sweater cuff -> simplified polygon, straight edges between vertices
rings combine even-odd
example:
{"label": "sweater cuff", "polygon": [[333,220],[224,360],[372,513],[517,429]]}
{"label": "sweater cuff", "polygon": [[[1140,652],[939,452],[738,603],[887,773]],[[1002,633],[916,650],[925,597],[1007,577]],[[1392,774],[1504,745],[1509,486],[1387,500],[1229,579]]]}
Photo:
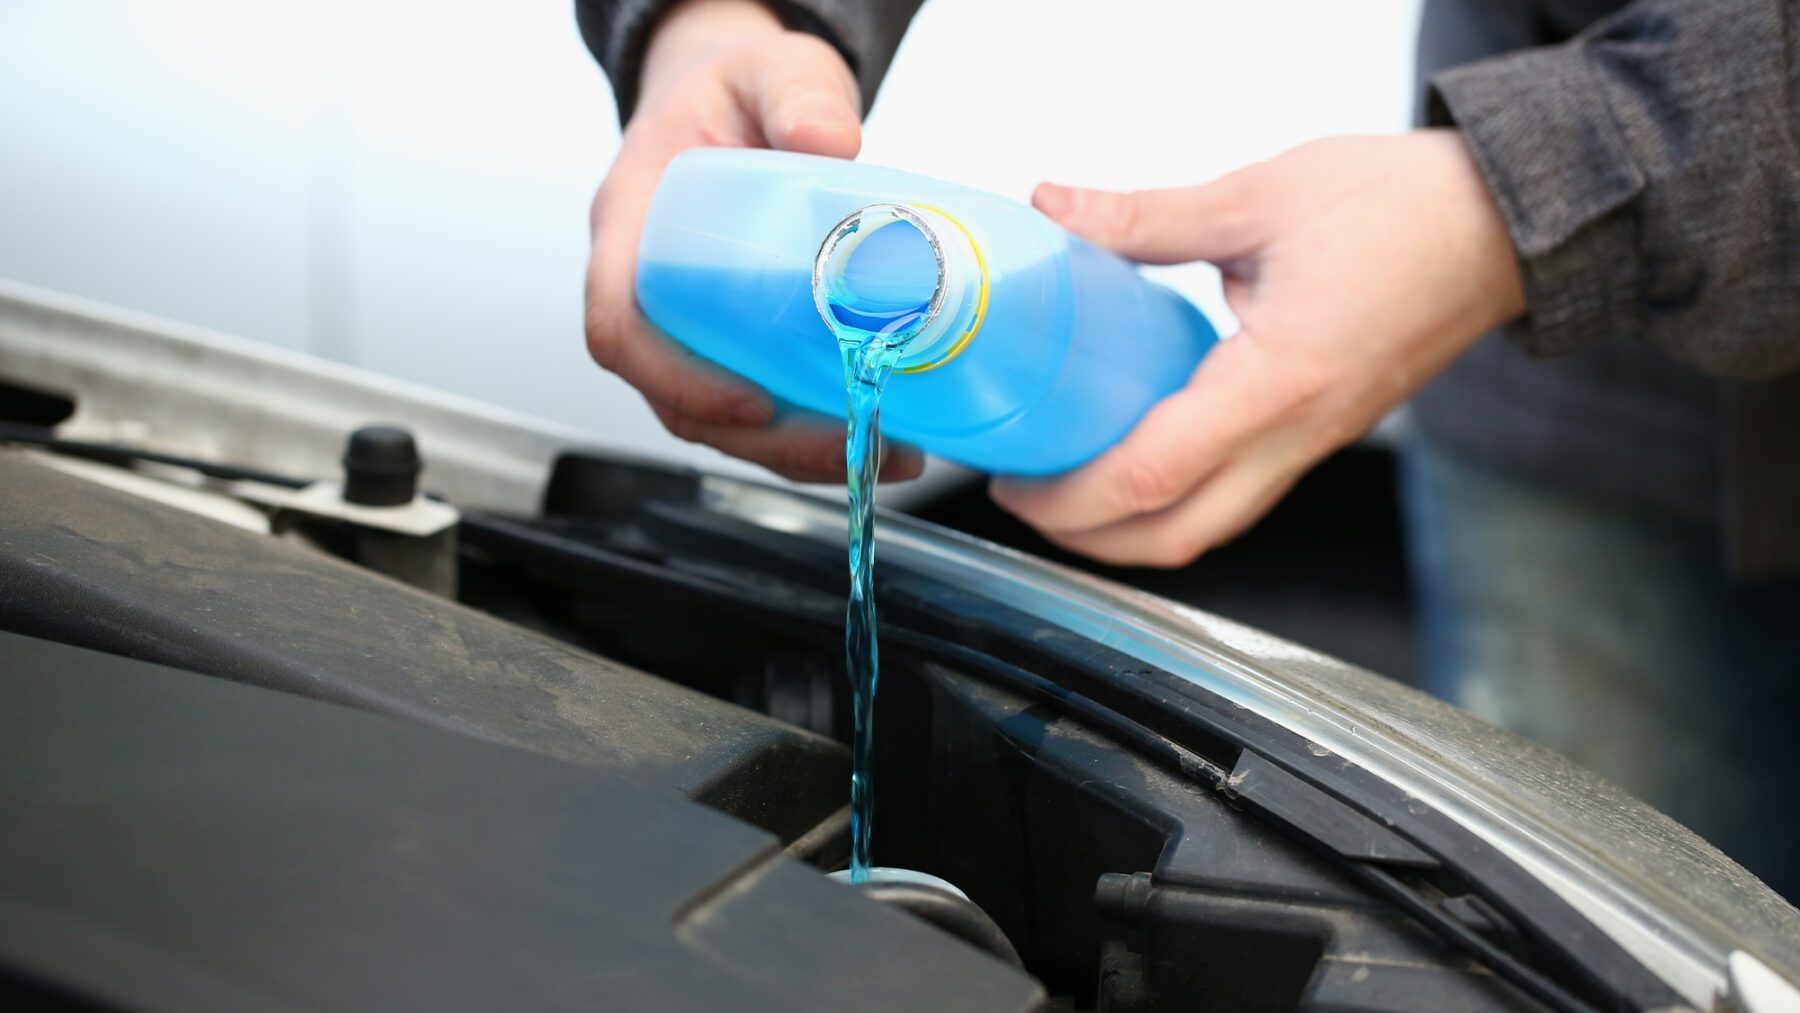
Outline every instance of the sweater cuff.
{"label": "sweater cuff", "polygon": [[1600,83],[1577,43],[1518,52],[1453,69],[1433,78],[1427,111],[1429,125],[1458,127],[1499,207],[1517,251],[1527,305],[1526,314],[1504,328],[1508,336],[1533,355],[1560,355],[1598,339],[1629,332],[1639,313],[1639,272],[1633,204],[1646,185],[1614,123]]}

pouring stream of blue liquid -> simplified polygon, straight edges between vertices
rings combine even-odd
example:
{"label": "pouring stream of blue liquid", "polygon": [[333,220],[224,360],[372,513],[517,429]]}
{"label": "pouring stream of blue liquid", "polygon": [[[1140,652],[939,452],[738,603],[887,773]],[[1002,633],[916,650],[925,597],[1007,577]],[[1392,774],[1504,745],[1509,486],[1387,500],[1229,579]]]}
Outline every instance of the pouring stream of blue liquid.
{"label": "pouring stream of blue liquid", "polygon": [[873,765],[874,706],[879,676],[879,657],[873,573],[875,543],[874,494],[882,456],[879,431],[880,396],[909,341],[926,321],[937,283],[937,258],[927,239],[908,223],[895,222],[864,236],[841,273],[827,288],[828,324],[838,340],[843,360],[847,400],[846,468],[850,589],[846,618],[846,666],[852,689],[851,882],[868,881],[872,852],[874,806]]}

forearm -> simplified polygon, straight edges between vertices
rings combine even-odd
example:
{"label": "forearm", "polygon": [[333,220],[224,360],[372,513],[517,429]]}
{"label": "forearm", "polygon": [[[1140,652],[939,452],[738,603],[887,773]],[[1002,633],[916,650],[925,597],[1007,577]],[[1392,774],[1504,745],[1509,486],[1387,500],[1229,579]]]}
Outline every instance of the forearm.
{"label": "forearm", "polygon": [[[843,56],[858,80],[866,113],[912,17],[924,0],[755,0],[788,28],[816,35],[832,45]],[[637,104],[646,54],[664,15],[678,5],[678,0],[575,0],[576,17],[584,40],[609,77],[617,100],[621,122],[629,119]]]}
{"label": "forearm", "polygon": [[1800,365],[1800,156],[1797,151],[1795,4],[1790,0],[1641,0],[1565,45],[1516,53],[1450,71],[1434,80],[1432,120],[1459,125],[1504,215],[1519,257],[1529,310],[1510,332],[1533,353],[1555,354],[1607,337],[1635,336],[1712,375],[1770,377]]}

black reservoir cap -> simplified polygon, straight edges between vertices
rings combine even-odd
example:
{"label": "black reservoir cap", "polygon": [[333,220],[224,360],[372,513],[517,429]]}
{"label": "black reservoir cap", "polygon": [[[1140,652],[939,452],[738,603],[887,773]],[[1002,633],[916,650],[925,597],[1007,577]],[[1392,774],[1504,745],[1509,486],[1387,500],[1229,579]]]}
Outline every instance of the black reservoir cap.
{"label": "black reservoir cap", "polygon": [[349,438],[342,462],[345,470],[344,499],[349,502],[369,506],[397,506],[411,502],[416,492],[421,463],[415,440],[407,430],[391,426],[365,426],[354,431]]}

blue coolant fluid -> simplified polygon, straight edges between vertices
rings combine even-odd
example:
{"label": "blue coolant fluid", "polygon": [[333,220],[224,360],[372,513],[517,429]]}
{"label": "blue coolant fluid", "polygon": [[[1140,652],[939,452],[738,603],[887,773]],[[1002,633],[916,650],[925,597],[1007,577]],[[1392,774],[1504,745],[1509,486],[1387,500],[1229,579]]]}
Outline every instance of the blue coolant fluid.
{"label": "blue coolant fluid", "polygon": [[873,336],[893,351],[892,375],[880,402],[881,433],[986,472],[1030,475],[1054,474],[1079,466],[1121,439],[1154,403],[1183,386],[1218,337],[1204,316],[1181,296],[1142,277],[1130,262],[1079,240],[1028,207],[1006,198],[900,171],[835,159],[762,150],[700,149],[681,154],[665,170],[642,234],[637,275],[638,303],[649,320],[696,352],[795,405],[840,418],[846,413],[844,347]]}

